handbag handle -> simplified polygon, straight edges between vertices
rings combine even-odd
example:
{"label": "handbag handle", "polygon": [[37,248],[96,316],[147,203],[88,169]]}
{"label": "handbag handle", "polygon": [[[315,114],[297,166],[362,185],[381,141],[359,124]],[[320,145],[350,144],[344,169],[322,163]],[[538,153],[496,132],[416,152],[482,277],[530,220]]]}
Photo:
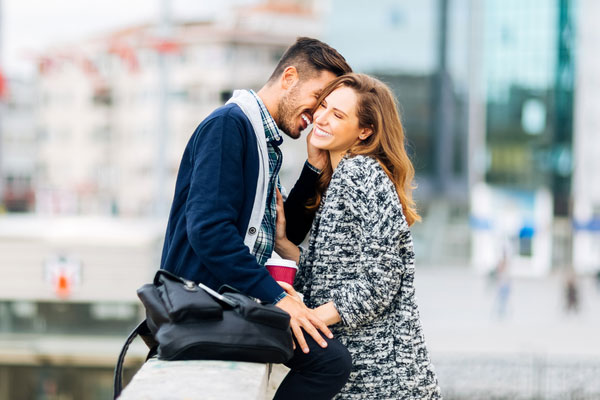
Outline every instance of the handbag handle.
{"label": "handbag handle", "polygon": [[[114,372],[113,385],[113,399],[117,399],[121,393],[122,389],[123,367],[124,360],[127,352],[131,344],[140,333],[147,333],[149,330],[147,324],[147,320],[144,320],[134,328],[127,338],[120,352],[115,368]],[[147,360],[156,353],[157,346],[151,348],[146,359]]]}

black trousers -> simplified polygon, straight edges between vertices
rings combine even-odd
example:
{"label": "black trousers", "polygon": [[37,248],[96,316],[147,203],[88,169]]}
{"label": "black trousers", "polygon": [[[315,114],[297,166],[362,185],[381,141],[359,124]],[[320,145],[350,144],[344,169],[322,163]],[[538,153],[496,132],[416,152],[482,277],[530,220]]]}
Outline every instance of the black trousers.
{"label": "black trousers", "polygon": [[347,381],[352,367],[352,361],[349,351],[336,339],[330,339],[323,336],[329,345],[325,348],[321,348],[305,331],[304,336],[310,350],[308,354],[303,353],[297,343],[293,358],[284,365],[291,369],[282,382],[275,395],[273,400],[328,400],[332,398],[340,391]]}

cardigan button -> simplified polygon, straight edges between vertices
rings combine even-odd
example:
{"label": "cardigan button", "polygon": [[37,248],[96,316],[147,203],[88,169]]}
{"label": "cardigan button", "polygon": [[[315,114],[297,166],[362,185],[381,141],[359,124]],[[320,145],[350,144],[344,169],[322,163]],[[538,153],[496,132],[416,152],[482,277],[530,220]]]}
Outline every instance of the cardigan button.
{"label": "cardigan button", "polygon": [[257,231],[255,227],[250,227],[249,230],[249,234],[252,235],[256,234]]}

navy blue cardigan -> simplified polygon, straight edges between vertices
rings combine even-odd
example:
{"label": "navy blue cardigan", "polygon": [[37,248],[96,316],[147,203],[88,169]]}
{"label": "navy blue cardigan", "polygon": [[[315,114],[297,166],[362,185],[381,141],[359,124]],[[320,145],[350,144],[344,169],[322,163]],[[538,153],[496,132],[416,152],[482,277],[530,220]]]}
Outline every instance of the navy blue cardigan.
{"label": "navy blue cardigan", "polygon": [[[161,258],[161,268],[188,279],[206,284],[216,290],[225,283],[247,294],[271,303],[284,292],[250,252],[244,241],[254,202],[259,170],[259,159],[255,134],[249,120],[236,104],[228,104],[217,109],[200,124],[188,142],[180,165]],[[304,224],[291,223],[303,226],[304,232],[293,236],[303,238],[311,221],[301,208],[307,198],[313,195],[317,174],[306,167],[286,202],[286,215],[303,220]]]}

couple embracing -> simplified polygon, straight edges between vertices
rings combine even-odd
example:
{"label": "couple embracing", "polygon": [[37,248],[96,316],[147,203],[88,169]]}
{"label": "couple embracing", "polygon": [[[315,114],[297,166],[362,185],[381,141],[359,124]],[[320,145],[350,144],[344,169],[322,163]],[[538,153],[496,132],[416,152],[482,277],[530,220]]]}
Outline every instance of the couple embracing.
{"label": "couple embracing", "polygon": [[[270,302],[289,313],[296,346],[293,357],[286,365],[291,369],[276,392],[275,399],[437,399],[442,398],[424,340],[414,296],[414,254],[409,226],[420,219],[412,199],[414,169],[404,148],[404,133],[391,89],[373,77],[354,73],[339,52],[317,39],[299,38],[283,55],[270,78],[258,92],[238,89],[230,100],[207,117],[192,134],[181,161],[161,259],[161,267],[187,279],[203,283],[217,290],[224,283],[263,301]],[[307,138],[308,158],[293,189],[286,197],[278,176],[282,161],[282,133],[296,140],[311,122],[314,128]],[[293,286],[273,280],[263,265],[274,251],[283,258],[295,260],[299,267]],[[298,247],[310,229],[310,238],[306,250]]]}

